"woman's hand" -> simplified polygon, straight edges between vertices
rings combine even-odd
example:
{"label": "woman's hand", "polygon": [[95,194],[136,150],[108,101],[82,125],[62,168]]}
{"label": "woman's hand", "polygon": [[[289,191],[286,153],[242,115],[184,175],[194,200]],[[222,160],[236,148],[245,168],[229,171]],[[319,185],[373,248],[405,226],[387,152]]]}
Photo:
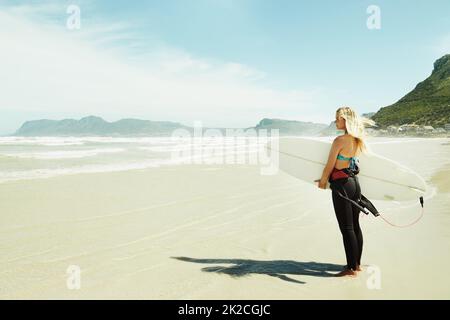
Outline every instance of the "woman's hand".
{"label": "woman's hand", "polygon": [[326,189],[327,183],[328,182],[327,179],[321,178],[319,181],[319,179],[314,181],[318,182],[318,187],[322,189]]}

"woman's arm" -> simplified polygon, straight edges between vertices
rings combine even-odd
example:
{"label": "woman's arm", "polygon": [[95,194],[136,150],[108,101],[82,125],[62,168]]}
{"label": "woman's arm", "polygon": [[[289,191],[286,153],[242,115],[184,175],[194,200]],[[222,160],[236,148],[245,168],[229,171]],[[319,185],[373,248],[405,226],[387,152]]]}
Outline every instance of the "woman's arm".
{"label": "woman's arm", "polygon": [[323,171],[322,176],[319,182],[318,187],[324,189],[325,189],[330,175],[333,170],[334,167],[336,162],[337,156],[342,148],[343,146],[343,141],[337,137],[333,142],[331,146],[327,163]]}

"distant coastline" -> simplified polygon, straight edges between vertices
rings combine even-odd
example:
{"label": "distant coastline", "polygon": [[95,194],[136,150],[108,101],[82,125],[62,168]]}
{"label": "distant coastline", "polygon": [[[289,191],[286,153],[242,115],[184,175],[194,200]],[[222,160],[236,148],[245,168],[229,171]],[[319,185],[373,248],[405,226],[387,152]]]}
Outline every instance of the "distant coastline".
{"label": "distant coastline", "polygon": [[[194,127],[190,127],[177,122],[163,121],[155,121],[136,119],[123,119],[113,122],[108,122],[100,117],[94,116],[88,116],[77,120],[73,119],[53,120],[46,119],[26,121],[15,133],[2,135],[4,137],[11,136],[34,137],[45,136],[64,137],[73,136],[77,137],[88,136],[109,136],[113,137],[140,136],[145,136],[164,137],[171,136],[174,131],[178,129],[183,129],[191,133],[194,133]],[[257,131],[265,129],[266,130],[278,129],[281,136],[332,136],[340,134],[336,129],[333,121],[329,124],[306,122],[294,120],[276,119],[263,118],[255,127],[237,128],[216,128],[206,127],[201,129],[214,129],[226,136],[227,130],[235,130],[237,134],[245,132],[252,129]],[[391,125],[386,128],[373,127],[366,129],[369,136],[386,137],[450,137],[450,124],[437,128],[427,125],[405,124],[398,126]],[[375,113],[362,115],[369,117]]]}

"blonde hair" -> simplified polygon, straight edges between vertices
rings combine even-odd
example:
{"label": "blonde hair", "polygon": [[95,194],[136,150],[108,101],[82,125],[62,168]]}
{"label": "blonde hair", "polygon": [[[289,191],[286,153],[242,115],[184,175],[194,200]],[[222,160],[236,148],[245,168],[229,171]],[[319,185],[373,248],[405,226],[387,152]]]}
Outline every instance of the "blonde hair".
{"label": "blonde hair", "polygon": [[365,142],[366,136],[367,138],[365,127],[368,126],[376,126],[375,121],[365,117],[359,116],[352,108],[348,107],[341,107],[336,110],[336,115],[341,117],[345,119],[346,132],[355,138],[357,145],[357,151],[358,149],[362,152],[366,152],[370,151],[367,146]]}

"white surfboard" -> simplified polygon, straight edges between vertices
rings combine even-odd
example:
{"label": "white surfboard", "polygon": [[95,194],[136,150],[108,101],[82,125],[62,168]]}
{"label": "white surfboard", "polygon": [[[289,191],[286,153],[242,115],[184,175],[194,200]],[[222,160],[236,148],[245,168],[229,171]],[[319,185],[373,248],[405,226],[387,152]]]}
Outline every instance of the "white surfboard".
{"label": "white surfboard", "polygon": [[[362,193],[370,200],[389,200],[402,201],[415,200],[424,195],[427,187],[426,182],[416,173],[410,169],[394,161],[374,153],[360,154],[359,159],[359,165],[360,171],[358,175]],[[314,180],[320,179],[328,158],[331,146],[331,142],[315,140],[313,139],[293,137],[280,137],[272,140],[265,145],[271,157],[273,157],[272,152],[277,152],[279,169],[297,178],[317,186],[317,184]],[[329,182],[326,187],[329,189]]]}

